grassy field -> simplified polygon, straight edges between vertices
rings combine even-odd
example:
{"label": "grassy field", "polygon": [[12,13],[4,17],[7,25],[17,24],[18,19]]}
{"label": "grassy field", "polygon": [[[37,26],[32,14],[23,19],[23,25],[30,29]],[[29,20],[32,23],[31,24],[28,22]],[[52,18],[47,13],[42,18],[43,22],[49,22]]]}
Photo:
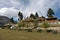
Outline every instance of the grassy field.
{"label": "grassy field", "polygon": [[15,30],[17,31],[13,30],[0,30],[0,40],[60,40],[60,34],[58,34],[54,35],[56,34],[42,32],[43,33],[33,32],[29,32],[23,31],[19,31]]}

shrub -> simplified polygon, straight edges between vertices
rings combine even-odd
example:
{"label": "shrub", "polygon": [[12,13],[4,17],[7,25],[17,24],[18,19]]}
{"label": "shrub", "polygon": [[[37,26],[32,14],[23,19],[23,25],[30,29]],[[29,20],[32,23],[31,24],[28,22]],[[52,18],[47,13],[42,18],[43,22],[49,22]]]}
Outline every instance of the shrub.
{"label": "shrub", "polygon": [[32,32],[32,29],[27,29],[27,32]]}
{"label": "shrub", "polygon": [[18,23],[18,27],[24,27],[25,25],[25,20],[22,20]]}
{"label": "shrub", "polygon": [[22,28],[18,27],[18,31],[22,30],[20,29]]}
{"label": "shrub", "polygon": [[58,33],[57,30],[53,30],[53,34],[57,34]]}
{"label": "shrub", "polygon": [[41,29],[37,29],[37,32],[41,32],[43,30]]}
{"label": "shrub", "polygon": [[43,28],[47,29],[47,28],[51,26],[46,22],[45,21],[42,25]]}

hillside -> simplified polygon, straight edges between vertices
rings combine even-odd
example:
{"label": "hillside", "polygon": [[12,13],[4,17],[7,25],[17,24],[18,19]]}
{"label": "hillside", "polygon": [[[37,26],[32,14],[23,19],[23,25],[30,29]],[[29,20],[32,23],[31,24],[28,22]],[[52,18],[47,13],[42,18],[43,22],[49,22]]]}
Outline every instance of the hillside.
{"label": "hillside", "polygon": [[9,23],[10,22],[10,18],[9,18],[5,16],[0,16],[0,26],[4,26],[2,25]]}

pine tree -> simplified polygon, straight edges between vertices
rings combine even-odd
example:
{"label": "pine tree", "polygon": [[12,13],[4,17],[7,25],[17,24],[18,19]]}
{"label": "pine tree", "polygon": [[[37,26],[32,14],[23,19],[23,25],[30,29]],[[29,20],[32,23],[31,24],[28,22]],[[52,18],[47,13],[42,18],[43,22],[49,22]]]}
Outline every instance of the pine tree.
{"label": "pine tree", "polygon": [[49,8],[49,10],[47,12],[47,16],[50,17],[54,17],[55,14],[51,8]]}
{"label": "pine tree", "polygon": [[19,20],[22,20],[23,19],[23,15],[20,11],[18,14],[19,18]]}
{"label": "pine tree", "polygon": [[13,24],[14,23],[13,16],[10,20]]}
{"label": "pine tree", "polygon": [[37,12],[36,11],[35,17],[38,18],[39,16]]}
{"label": "pine tree", "polygon": [[34,14],[30,14],[30,18],[36,19],[35,18]]}

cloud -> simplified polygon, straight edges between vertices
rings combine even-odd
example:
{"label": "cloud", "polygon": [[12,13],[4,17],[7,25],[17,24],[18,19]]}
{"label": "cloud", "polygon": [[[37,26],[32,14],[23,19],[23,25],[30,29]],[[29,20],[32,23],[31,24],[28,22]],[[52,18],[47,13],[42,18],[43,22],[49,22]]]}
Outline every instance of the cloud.
{"label": "cloud", "polygon": [[46,17],[47,11],[50,7],[51,8],[55,11],[59,9],[57,8],[60,8],[60,1],[56,0],[30,0],[30,5],[28,7],[27,6],[25,10],[23,10],[25,9],[21,10],[24,14],[29,16],[31,13],[35,14],[35,12],[39,12],[38,13],[41,17],[42,15]]}
{"label": "cloud", "polygon": [[58,0],[1,0],[0,3],[0,15],[4,15],[10,17],[17,17],[18,11],[21,11],[25,17],[30,15],[31,13],[35,14],[35,12],[38,12],[39,16],[43,16],[42,15],[46,17],[47,12],[48,8],[52,8],[54,11],[55,13],[60,7],[60,1]]}
{"label": "cloud", "polygon": [[18,14],[17,14],[19,10],[18,10],[13,7],[11,8],[1,8],[0,11],[0,15],[6,16],[10,18],[12,17],[16,18]]}

